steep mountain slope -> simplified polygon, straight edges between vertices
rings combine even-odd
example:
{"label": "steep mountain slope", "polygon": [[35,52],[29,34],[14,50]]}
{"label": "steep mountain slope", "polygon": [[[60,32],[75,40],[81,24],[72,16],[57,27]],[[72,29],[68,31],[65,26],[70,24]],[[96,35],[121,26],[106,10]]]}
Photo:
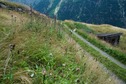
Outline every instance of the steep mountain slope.
{"label": "steep mountain slope", "polygon": [[[89,23],[100,24],[109,24],[121,27],[126,27],[126,1],[124,0],[41,0],[39,4],[34,5],[34,9],[35,9],[43,13],[47,14],[51,16],[54,16],[55,13],[57,13],[58,19],[64,20],[67,19],[71,19],[76,21],[80,21]],[[14,0],[17,1],[19,0]]]}
{"label": "steep mountain slope", "polygon": [[[87,83],[102,84],[100,83],[109,84],[119,84],[118,79],[109,75],[109,74],[105,72],[103,68],[101,68],[99,62],[98,62],[94,59],[75,42],[67,33],[63,32],[63,30],[66,30],[60,21],[55,22],[54,20],[47,17],[46,16],[35,11],[31,11],[24,7],[20,5],[7,2],[1,2],[0,0],[0,83],[3,84],[45,84],[74,84],[78,83],[82,84]],[[24,11],[19,11],[19,9],[22,9]]]}
{"label": "steep mountain slope", "polygon": [[[62,0],[46,0],[46,1],[45,0],[41,0],[41,2],[38,5],[34,6],[34,9],[36,9],[37,11],[39,11],[47,15],[49,15],[49,16],[54,17],[54,14],[57,13],[58,11],[57,11],[57,7],[60,4],[60,1],[62,1]],[[57,11],[57,12],[56,11]]]}

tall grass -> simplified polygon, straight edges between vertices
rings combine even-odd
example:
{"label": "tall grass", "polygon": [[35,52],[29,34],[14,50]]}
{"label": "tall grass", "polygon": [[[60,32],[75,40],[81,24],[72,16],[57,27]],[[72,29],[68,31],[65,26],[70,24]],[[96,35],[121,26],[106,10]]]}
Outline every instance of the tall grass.
{"label": "tall grass", "polygon": [[[124,64],[126,64],[126,54],[116,49],[112,48],[111,48],[105,44],[104,44],[98,39],[94,36],[93,35],[89,35],[88,30],[89,32],[89,28],[85,25],[78,23],[74,24],[66,23],[66,25],[72,29],[76,27],[77,29],[77,33],[83,37],[96,46],[107,53],[112,56],[116,59],[123,63]],[[94,35],[96,32],[94,34],[93,30],[90,29],[90,32],[91,30]],[[73,27],[69,26],[72,25],[73,25]],[[85,29],[84,31],[82,30]],[[79,25],[76,25],[77,24]]]}
{"label": "tall grass", "polygon": [[[100,54],[99,52],[94,49],[90,47],[85,43],[76,37],[74,36],[72,36],[76,41],[77,42],[88,52],[93,56],[99,61],[103,64],[110,70],[116,74],[117,76],[125,81],[126,81],[126,74],[125,76],[126,70],[122,68],[115,64],[105,57]],[[116,69],[115,70],[115,68],[116,68]]]}
{"label": "tall grass", "polygon": [[[122,79],[126,82],[126,74],[125,76],[126,70],[122,68],[115,64],[116,63],[110,62],[112,61],[103,56],[97,51],[91,47],[89,46],[81,40],[75,36],[71,34],[70,33],[67,29],[66,31],[70,34],[69,35],[73,37],[73,39],[81,45],[82,48],[83,46],[83,49],[90,53],[94,58],[95,56],[95,59],[99,61],[108,69],[115,73],[118,77]],[[83,31],[79,30],[77,30],[77,33],[92,43],[94,42],[98,43],[97,42],[99,43],[99,41],[98,41],[92,37],[89,36],[91,35],[87,35],[87,33]],[[70,22],[69,25],[67,25],[69,28]],[[83,34],[79,33],[82,32],[83,32]],[[72,23],[71,25],[73,25]],[[103,47],[105,47],[104,45]],[[66,23],[65,24],[66,26]],[[70,27],[71,29],[71,26]]]}
{"label": "tall grass", "polygon": [[95,45],[102,50],[106,52],[110,55],[114,57],[114,58],[118,60],[124,64],[126,64],[126,54],[115,49],[109,48],[108,46],[104,46],[104,44],[99,41],[98,40],[98,39],[93,38],[88,35],[85,33],[81,31],[77,31],[79,35],[80,35],[86,39],[90,42]]}
{"label": "tall grass", "polygon": [[[3,77],[3,73],[2,76],[0,78],[0,82],[3,83],[7,84],[8,83],[23,83],[23,81],[27,83],[33,83],[37,84],[46,83],[50,84],[53,83],[62,83],[60,84],[68,83],[72,84],[77,82],[74,80],[78,79],[80,83],[84,82],[84,80],[80,80],[79,78],[81,78],[81,74],[84,71],[78,72],[77,73],[76,68],[81,67],[82,69],[83,70],[84,66],[82,66],[75,61],[75,58],[73,54],[72,55],[68,53],[64,55],[65,54],[57,52],[57,48],[55,47],[54,49],[54,46],[58,46],[63,44],[64,40],[68,44],[64,38],[61,37],[63,37],[63,33],[61,33],[61,31],[57,29],[54,29],[51,33],[51,26],[50,28],[48,21],[47,23],[43,23],[35,17],[34,16],[34,21],[31,22],[29,19],[25,24],[22,24],[21,29],[15,32],[21,32],[13,34],[14,38],[10,39],[8,43],[5,42],[7,41],[3,41],[7,44],[5,45],[8,50],[8,48],[9,42],[17,44],[16,45],[16,49],[14,50],[12,63],[9,63],[7,67],[7,72]],[[0,54],[6,56],[7,51],[5,50],[1,52],[0,53]],[[11,67],[11,72],[9,72],[9,71]],[[5,60],[6,60],[6,58],[2,59]],[[59,27],[58,24],[57,27]],[[65,45],[65,44],[63,45],[64,47]],[[13,66],[10,65],[13,64]],[[45,70],[44,72],[42,71]],[[31,80],[32,78],[32,82]]]}
{"label": "tall grass", "polygon": [[[61,29],[64,27],[59,23],[56,23],[56,29],[51,26],[55,24],[51,23],[49,18],[47,18],[41,19],[45,16],[40,16],[42,17],[38,19],[38,17],[33,15],[32,19],[32,23],[30,17],[30,16],[26,14],[25,15],[23,14],[21,15],[16,12],[12,11],[12,12],[15,16],[16,14],[19,21],[16,22],[14,28],[14,34],[7,39],[2,42],[1,41],[2,45],[0,52],[0,83],[3,84],[12,84],[16,83],[25,84],[23,83],[30,84],[60,84],[82,84],[89,83],[100,84],[107,81],[107,76],[108,76],[105,72],[100,72],[100,71],[101,70],[90,71],[88,64],[86,64],[86,58],[80,58],[84,55],[81,51],[80,53],[77,47],[76,49],[76,43],[75,45],[71,39],[70,41],[66,38],[70,38],[67,34],[62,31],[65,29]],[[6,59],[9,52],[8,49],[9,49],[8,45],[11,44],[16,44],[15,49],[13,52],[13,57],[8,64],[5,75],[3,75],[3,71],[5,64]],[[22,24],[20,23],[23,17],[24,19]],[[8,16],[8,12],[4,12],[6,13],[4,14]],[[98,71],[101,73],[97,73],[94,71]],[[99,78],[103,78],[102,80]],[[6,26],[5,23],[4,26]],[[11,20],[10,18],[9,21]]]}

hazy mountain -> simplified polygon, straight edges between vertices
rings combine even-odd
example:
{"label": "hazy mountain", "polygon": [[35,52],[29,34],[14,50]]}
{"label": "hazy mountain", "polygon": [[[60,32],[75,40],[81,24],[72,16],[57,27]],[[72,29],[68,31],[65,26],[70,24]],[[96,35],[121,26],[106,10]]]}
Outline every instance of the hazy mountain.
{"label": "hazy mountain", "polygon": [[12,0],[15,1],[28,4],[29,3],[33,3],[37,1],[40,3],[37,3],[33,4],[33,8],[37,10],[38,11],[42,12],[42,13],[50,15],[52,17],[56,14],[58,19],[64,20],[67,19],[71,19],[76,21],[80,21],[89,23],[100,24],[109,24],[121,27],[126,27],[126,1],[124,0],[31,0],[33,1],[27,0]]}

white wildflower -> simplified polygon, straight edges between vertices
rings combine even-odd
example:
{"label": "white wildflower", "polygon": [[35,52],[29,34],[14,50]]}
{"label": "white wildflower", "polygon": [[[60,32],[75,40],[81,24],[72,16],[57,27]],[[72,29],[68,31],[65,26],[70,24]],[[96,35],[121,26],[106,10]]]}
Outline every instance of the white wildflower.
{"label": "white wildflower", "polygon": [[67,64],[63,64],[61,65],[65,67],[66,65]]}
{"label": "white wildflower", "polygon": [[76,28],[72,31],[76,32],[77,29]]}
{"label": "white wildflower", "polygon": [[49,56],[53,56],[52,52],[51,54],[50,52]]}
{"label": "white wildflower", "polygon": [[32,78],[33,78],[35,74],[33,73],[29,76]]}
{"label": "white wildflower", "polygon": [[46,75],[46,70],[47,69],[43,68],[42,73],[44,75]]}
{"label": "white wildflower", "polygon": [[80,71],[80,68],[76,68],[76,71]]}
{"label": "white wildflower", "polygon": [[51,76],[52,76],[52,73],[48,74]]}

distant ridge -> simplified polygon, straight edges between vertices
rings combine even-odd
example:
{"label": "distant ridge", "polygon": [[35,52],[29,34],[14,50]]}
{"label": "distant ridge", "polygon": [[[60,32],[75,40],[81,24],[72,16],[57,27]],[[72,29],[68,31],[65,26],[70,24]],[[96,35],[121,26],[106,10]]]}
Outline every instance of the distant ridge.
{"label": "distant ridge", "polygon": [[[70,19],[76,21],[84,22],[94,24],[109,24],[120,27],[125,28],[126,28],[126,1],[124,0],[92,0],[62,0],[62,4],[61,2],[60,7],[58,5],[60,2],[60,0],[37,0],[35,3],[34,0],[30,1],[32,0],[11,0],[17,2],[22,3],[29,4],[34,2],[34,4],[32,4],[33,8],[38,11],[45,14],[50,16],[53,17],[55,13],[55,10],[57,10],[57,6],[59,8],[57,12],[56,12],[58,17],[57,18],[61,20]],[[28,3],[27,1],[28,1],[30,2]],[[50,7],[50,8],[47,7],[51,6]]]}

